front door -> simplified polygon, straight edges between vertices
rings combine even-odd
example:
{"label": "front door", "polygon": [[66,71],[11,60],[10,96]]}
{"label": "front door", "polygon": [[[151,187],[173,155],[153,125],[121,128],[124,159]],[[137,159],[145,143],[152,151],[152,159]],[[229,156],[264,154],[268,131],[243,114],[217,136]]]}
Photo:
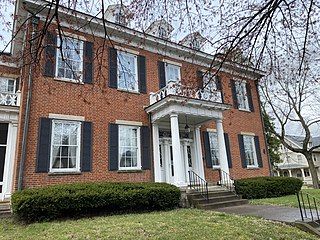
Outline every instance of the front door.
{"label": "front door", "polygon": [[4,188],[6,179],[5,179],[7,174],[5,174],[6,172],[6,158],[7,146],[8,128],[8,123],[0,123],[0,201],[3,200],[4,196],[4,192],[5,190]]}

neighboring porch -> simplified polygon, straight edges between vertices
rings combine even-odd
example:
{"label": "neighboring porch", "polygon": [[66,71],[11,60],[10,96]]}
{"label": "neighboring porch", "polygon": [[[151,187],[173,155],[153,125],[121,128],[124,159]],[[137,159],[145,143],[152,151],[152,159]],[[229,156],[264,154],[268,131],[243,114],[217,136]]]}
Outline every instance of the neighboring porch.
{"label": "neighboring porch", "polygon": [[187,186],[190,180],[188,172],[192,171],[205,180],[203,153],[204,148],[202,145],[200,128],[204,124],[211,121],[215,121],[216,125],[217,141],[219,155],[220,169],[229,175],[229,170],[223,130],[223,111],[230,109],[229,105],[223,104],[221,92],[219,91],[205,92],[201,90],[195,91],[175,82],[171,82],[164,88],[155,93],[151,93],[150,98],[150,104],[145,111],[151,115],[153,147],[154,171],[155,182],[165,182],[173,184],[180,187]]}

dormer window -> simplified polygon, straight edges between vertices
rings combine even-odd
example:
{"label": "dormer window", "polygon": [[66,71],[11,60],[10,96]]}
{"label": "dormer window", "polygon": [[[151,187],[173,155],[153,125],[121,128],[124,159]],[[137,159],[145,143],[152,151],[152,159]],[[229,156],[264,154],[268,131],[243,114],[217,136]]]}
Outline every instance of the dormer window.
{"label": "dormer window", "polygon": [[116,12],[115,15],[115,22],[118,24],[122,25],[126,25],[126,19],[123,13],[121,12],[123,11],[118,11],[120,12]]}
{"label": "dormer window", "polygon": [[192,42],[192,46],[191,46],[193,49],[200,50],[200,42],[196,39],[195,38]]}
{"label": "dormer window", "polygon": [[162,38],[167,38],[167,34],[168,35],[166,30],[163,26],[159,26],[158,33],[159,37]]}

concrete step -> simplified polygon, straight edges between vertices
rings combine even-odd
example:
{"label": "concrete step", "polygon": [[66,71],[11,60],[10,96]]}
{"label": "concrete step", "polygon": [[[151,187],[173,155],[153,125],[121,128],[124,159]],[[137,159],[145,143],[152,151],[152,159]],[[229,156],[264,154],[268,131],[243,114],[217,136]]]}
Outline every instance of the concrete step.
{"label": "concrete step", "polygon": [[196,198],[192,199],[195,205],[202,204],[213,203],[217,203],[230,201],[234,200],[238,200],[242,199],[238,196],[234,194],[230,195],[224,196],[213,197],[209,197],[209,198],[207,201],[206,199],[202,197],[203,198]]}
{"label": "concrete step", "polygon": [[0,206],[0,211],[4,211],[12,209],[11,208],[10,204],[3,204],[1,205]]}
{"label": "concrete step", "polygon": [[203,209],[207,209],[207,210],[220,208],[227,207],[236,206],[246,204],[248,203],[248,200],[246,199],[239,199],[235,200],[227,201],[214,203],[202,204],[200,204],[196,207]]}
{"label": "concrete step", "polygon": [[[222,191],[209,192],[208,194],[209,198],[212,197],[217,197],[222,196],[220,197],[229,196],[236,195],[233,192],[225,190],[220,190]],[[201,198],[202,196],[201,194],[197,192],[195,192],[187,194],[194,199]]]}

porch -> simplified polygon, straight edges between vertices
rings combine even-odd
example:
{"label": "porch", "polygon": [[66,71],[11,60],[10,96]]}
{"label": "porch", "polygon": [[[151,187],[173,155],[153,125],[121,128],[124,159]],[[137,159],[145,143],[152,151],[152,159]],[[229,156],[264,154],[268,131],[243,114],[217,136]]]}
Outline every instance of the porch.
{"label": "porch", "polygon": [[206,149],[202,146],[200,127],[204,124],[211,121],[215,121],[216,125],[217,143],[219,151],[219,164],[222,171],[229,174],[229,170],[223,130],[223,111],[230,109],[231,106],[223,103],[222,96],[220,91],[211,91],[197,90],[184,86],[179,82],[170,82],[167,86],[155,93],[150,93],[150,105],[146,108],[146,112],[151,115],[153,147],[154,171],[155,182],[165,182],[173,184],[180,187],[187,186],[190,180],[187,172],[192,171],[205,180],[203,157],[203,150],[211,151]]}

